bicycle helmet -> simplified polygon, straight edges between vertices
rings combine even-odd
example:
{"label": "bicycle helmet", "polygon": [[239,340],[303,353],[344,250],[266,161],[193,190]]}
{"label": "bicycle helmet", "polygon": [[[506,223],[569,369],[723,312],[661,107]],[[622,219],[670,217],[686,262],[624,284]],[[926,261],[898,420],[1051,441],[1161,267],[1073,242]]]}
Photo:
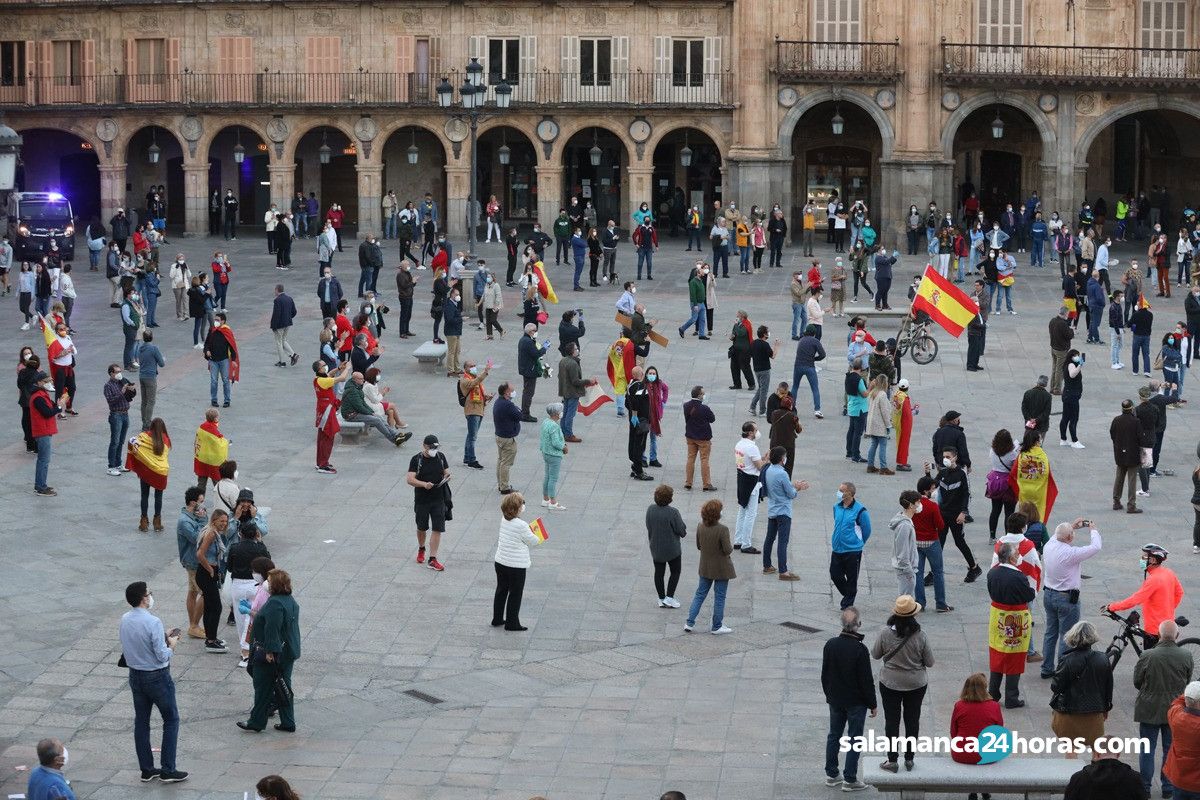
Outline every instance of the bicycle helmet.
{"label": "bicycle helmet", "polygon": [[1161,546],[1153,543],[1146,543],[1141,549],[1142,552],[1151,557],[1157,558],[1159,562],[1166,561],[1169,552]]}

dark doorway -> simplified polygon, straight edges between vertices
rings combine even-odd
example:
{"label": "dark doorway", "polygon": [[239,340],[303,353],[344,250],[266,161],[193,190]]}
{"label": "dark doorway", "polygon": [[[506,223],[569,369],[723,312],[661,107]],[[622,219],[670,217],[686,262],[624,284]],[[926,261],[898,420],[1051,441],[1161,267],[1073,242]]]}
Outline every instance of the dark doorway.
{"label": "dark doorway", "polygon": [[[581,204],[590,199],[597,211],[598,226],[604,227],[609,219],[615,220],[620,228],[630,225],[621,214],[621,179],[624,145],[611,132],[601,129],[587,129],[574,135],[564,149],[564,208],[570,196],[578,197]],[[595,145],[601,152],[598,166],[592,164],[590,150]]]}
{"label": "dark doorway", "polygon": [[343,237],[356,230],[359,216],[357,177],[357,155],[352,154],[332,155],[329,164],[321,165],[320,186],[323,197],[320,197],[322,215],[326,214],[333,203],[339,204],[344,214]]}
{"label": "dark doorway", "polygon": [[183,163],[182,157],[168,159],[166,187],[167,219],[168,225],[183,225],[185,220],[184,176],[182,167]]}
{"label": "dark doorway", "polygon": [[[269,171],[269,156],[265,154],[258,154],[247,160],[253,160],[252,174],[254,181],[253,194],[248,196],[253,198],[253,214],[252,223],[262,223],[265,217],[266,212],[270,207],[270,195],[271,191]],[[284,210],[286,213],[289,204]]]}
{"label": "dark doorway", "polygon": [[1022,158],[1019,154],[1001,151],[983,150],[980,154],[980,178],[978,188],[980,203],[986,219],[997,219],[1004,209],[1007,203],[1012,203],[1015,209],[1021,204],[1021,176]]}
{"label": "dark doorway", "polygon": [[77,219],[84,220],[99,218],[100,206],[98,160],[94,152],[89,151],[65,156],[60,160],[61,190],[71,201],[73,211]]}
{"label": "dark doorway", "polygon": [[[855,200],[861,199],[870,211],[874,209],[873,198],[871,193],[872,179],[871,171],[872,157],[871,151],[859,148],[840,146],[827,146],[808,150],[805,154],[803,192],[793,191],[792,218],[789,223],[791,228],[798,231],[802,226],[802,211],[807,198],[812,198],[818,208],[817,219],[818,228],[828,224],[825,210],[834,192],[842,200],[848,209]],[[878,230],[881,223],[877,214],[873,222]],[[794,175],[793,186],[799,185]]]}

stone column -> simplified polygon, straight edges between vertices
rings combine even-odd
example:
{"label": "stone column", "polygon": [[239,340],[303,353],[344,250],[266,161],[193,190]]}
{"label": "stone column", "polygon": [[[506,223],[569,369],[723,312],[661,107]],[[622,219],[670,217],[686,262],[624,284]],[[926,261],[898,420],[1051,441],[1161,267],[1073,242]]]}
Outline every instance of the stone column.
{"label": "stone column", "polygon": [[[546,226],[557,217],[558,210],[562,205],[561,199],[563,192],[563,169],[560,161],[555,163],[538,164],[535,168],[537,179],[537,220]],[[607,221],[598,219],[598,225],[603,228]],[[619,226],[622,220],[617,220]]]}
{"label": "stone column", "polygon": [[628,166],[627,173],[627,179],[624,183],[621,202],[621,213],[623,217],[616,220],[618,227],[628,229],[632,227],[632,212],[642,201],[651,202],[653,195],[652,187],[653,173],[653,166],[647,161],[640,161]]}
{"label": "stone column", "polygon": [[[1047,197],[1043,207],[1049,206],[1048,211],[1058,210],[1062,219],[1072,219],[1080,204],[1083,194],[1085,175],[1079,174],[1079,170],[1086,170],[1086,165],[1075,165],[1075,140],[1076,94],[1069,92],[1064,92],[1059,95],[1058,107],[1052,118],[1056,122],[1057,148],[1057,177],[1054,188],[1055,194]],[[1047,195],[1051,187],[1047,186]]]}
{"label": "stone column", "polygon": [[186,163],[182,166],[184,177],[185,236],[203,236],[208,234],[208,195],[209,165],[205,163]]}
{"label": "stone column", "polygon": [[[356,165],[358,180],[359,221],[357,230],[359,238],[363,238],[366,233],[373,233],[378,237],[382,237],[381,218],[381,211],[383,167],[379,164],[363,164],[360,155],[360,161]],[[274,174],[271,179],[274,185]]]}
{"label": "stone column", "polygon": [[[451,242],[462,242],[462,249],[466,250],[467,228],[466,221],[469,169],[469,159],[464,159],[467,163],[460,166],[457,161],[454,165],[447,164],[445,168],[447,178],[446,191],[447,199],[443,222]],[[381,198],[377,197],[374,202],[377,207],[376,212],[378,216],[378,206]],[[539,191],[542,186],[539,180]]]}
{"label": "stone column", "polygon": [[279,163],[273,162],[268,165],[271,187],[270,195],[272,203],[276,204],[279,209],[286,211],[291,208],[291,201],[295,193],[294,183],[295,163]]}
{"label": "stone column", "polygon": [[101,208],[100,213],[101,219],[107,227],[107,223],[116,213],[117,209],[125,206],[126,163],[112,163],[99,165]]}

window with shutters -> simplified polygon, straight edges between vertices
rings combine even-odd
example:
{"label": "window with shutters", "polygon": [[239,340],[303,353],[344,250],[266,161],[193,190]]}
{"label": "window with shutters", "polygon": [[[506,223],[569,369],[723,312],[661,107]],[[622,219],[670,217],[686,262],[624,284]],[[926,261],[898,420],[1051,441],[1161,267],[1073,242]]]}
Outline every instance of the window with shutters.
{"label": "window with shutters", "polygon": [[25,68],[26,54],[25,41],[2,41],[0,45],[0,87],[24,86],[26,82]]}
{"label": "window with shutters", "polygon": [[703,85],[704,53],[704,39],[673,39],[671,63],[672,73],[672,84],[677,87],[698,87]]}
{"label": "window with shutters", "polygon": [[1011,45],[1023,45],[1024,21],[1024,0],[979,0],[977,38],[978,44],[994,46],[981,48],[979,56],[982,67],[991,71],[1007,73],[1015,73],[1021,70],[1023,62],[1023,52]]}
{"label": "window with shutters", "polygon": [[486,83],[493,86],[503,81],[515,86],[520,83],[520,57],[521,51],[519,38],[512,38],[496,39],[488,39],[487,64],[487,78]]}
{"label": "window with shutters", "polygon": [[[812,21],[813,39],[819,43],[813,45],[814,68],[842,71],[857,69],[861,63],[861,48],[833,43],[860,42],[862,33],[862,0],[813,0],[813,17]],[[826,46],[820,42],[831,43]]]}
{"label": "window with shutters", "polygon": [[79,86],[82,82],[82,42],[78,40],[52,42],[52,81],[54,86]]}
{"label": "window with shutters", "polygon": [[598,87],[606,87],[612,85],[612,40],[607,38],[601,39],[592,39],[586,38],[580,40],[580,82],[581,86]]}
{"label": "window with shutters", "polygon": [[[135,40],[134,64],[136,79],[139,84],[145,85],[162,83],[166,74],[166,40],[161,38],[139,39]],[[55,55],[57,60],[57,49]]]}
{"label": "window with shutters", "polygon": [[306,37],[306,88],[305,95],[308,100],[314,102],[336,102],[342,100],[342,42],[340,36]]}
{"label": "window with shutters", "polygon": [[228,101],[250,102],[254,96],[254,85],[256,77],[253,66],[252,45],[253,37],[231,36],[217,38],[217,99]]}
{"label": "window with shutters", "polygon": [[1139,7],[1139,46],[1144,50],[1139,54],[1142,74],[1159,77],[1185,77],[1185,54],[1179,50],[1186,47],[1187,17],[1187,0],[1141,0]]}

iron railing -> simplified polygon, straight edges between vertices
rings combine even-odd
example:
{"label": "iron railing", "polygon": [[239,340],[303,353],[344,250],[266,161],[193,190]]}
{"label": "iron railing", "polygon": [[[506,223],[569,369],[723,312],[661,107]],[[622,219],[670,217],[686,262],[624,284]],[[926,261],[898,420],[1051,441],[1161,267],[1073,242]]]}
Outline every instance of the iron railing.
{"label": "iron railing", "polygon": [[899,62],[899,39],[889,42],[837,42],[786,40],[776,40],[776,71],[780,80],[793,82],[852,83],[893,82],[901,73]]}
{"label": "iron railing", "polygon": [[1113,88],[1195,88],[1200,77],[1200,50],[1103,46],[987,45],[942,41],[942,76],[945,83],[966,85],[1047,86]]}
{"label": "iron railing", "polygon": [[[445,76],[439,74],[354,72],[326,74],[300,73],[211,74],[186,72],[172,75],[113,75],[57,77],[26,76],[21,85],[0,86],[0,108],[165,106],[238,107],[438,106],[437,87]],[[514,88],[513,103],[534,106],[570,106],[580,104],[601,106],[718,107],[731,105],[731,73],[568,73],[538,72],[488,76],[487,83],[498,84],[503,76]],[[448,75],[450,84],[458,88],[462,83],[461,76]]]}

